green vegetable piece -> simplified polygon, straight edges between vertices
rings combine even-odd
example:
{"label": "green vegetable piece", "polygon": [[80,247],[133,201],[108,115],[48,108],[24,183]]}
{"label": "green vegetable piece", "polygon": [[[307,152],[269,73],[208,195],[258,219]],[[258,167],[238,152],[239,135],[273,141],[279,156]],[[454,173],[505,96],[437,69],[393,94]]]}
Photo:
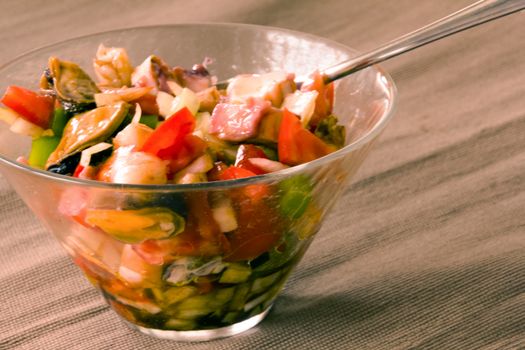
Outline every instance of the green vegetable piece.
{"label": "green vegetable piece", "polygon": [[68,120],[68,118],[63,108],[56,108],[54,111],[51,128],[55,136],[61,137]]}
{"label": "green vegetable piece", "polygon": [[235,322],[239,315],[239,312],[228,312],[221,321],[226,324],[231,324],[235,323]]}
{"label": "green vegetable piece", "polygon": [[198,295],[190,297],[185,299],[176,306],[176,317],[180,319],[195,319],[199,317],[204,316],[214,311],[209,305],[212,298],[214,294],[207,294],[203,295]]}
{"label": "green vegetable piece", "polygon": [[158,117],[155,115],[142,115],[139,122],[153,129],[154,129],[157,127],[158,121]]}
{"label": "green vegetable piece", "polygon": [[266,113],[265,113],[259,124],[258,131],[255,141],[257,142],[273,144],[277,143],[283,114],[282,110],[276,108],[272,108]]}
{"label": "green vegetable piece", "polygon": [[195,328],[196,327],[196,323],[192,320],[178,319],[173,318],[166,321],[165,326],[167,329],[182,330],[191,330]]}
{"label": "green vegetable piece", "polygon": [[262,145],[257,145],[257,147],[261,149],[270,160],[278,161],[278,154],[276,149],[268,146]]}
{"label": "green vegetable piece", "polygon": [[250,288],[250,284],[248,283],[243,283],[236,286],[235,292],[231,301],[229,305],[229,309],[231,310],[235,310],[239,311],[243,309],[244,305],[246,302]]}
{"label": "green vegetable piece", "polygon": [[312,194],[311,193],[313,188],[308,177],[304,175],[299,175],[285,180],[280,183],[280,187],[284,194],[282,196],[280,200],[280,209],[283,215],[291,219],[298,219],[304,214],[312,198]]}
{"label": "green vegetable piece", "polygon": [[176,314],[178,318],[182,319],[193,320],[211,313],[214,310],[208,309],[200,309],[196,308],[198,309],[191,309],[179,310]]}
{"label": "green vegetable piece", "polygon": [[345,127],[342,125],[338,125],[338,120],[336,116],[330,115],[320,121],[315,130],[314,134],[320,138],[327,143],[334,145],[338,148],[344,147],[345,141]]}
{"label": "green vegetable piece", "polygon": [[222,274],[219,280],[219,283],[231,283],[229,284],[237,283],[241,283],[247,281],[252,272],[250,267],[238,264],[230,264],[227,268]]}
{"label": "green vegetable piece", "polygon": [[280,275],[280,271],[279,271],[270,275],[256,279],[253,283],[252,288],[251,290],[253,294],[257,294],[262,292],[266,290],[270,287],[279,279]]}
{"label": "green vegetable piece", "polygon": [[211,296],[209,295],[196,295],[191,297],[187,298],[180,303],[177,308],[181,310],[202,309],[208,309],[208,304],[210,300]]}
{"label": "green vegetable piece", "polygon": [[44,168],[45,164],[51,153],[55,150],[58,145],[60,141],[60,137],[54,136],[45,136],[33,140],[29,157],[28,161],[31,166],[40,168]]}
{"label": "green vegetable piece", "polygon": [[135,210],[92,209],[88,209],[86,215],[86,222],[101,229],[108,234],[125,243],[140,243],[148,239],[162,239],[170,237],[182,232],[185,227],[185,221],[183,217],[167,208],[153,207]]}
{"label": "green vegetable piece", "polygon": [[233,287],[229,287],[231,288],[219,288],[216,292],[214,298],[210,300],[209,305],[211,307],[215,309],[216,309],[220,308],[233,298],[235,288]]}
{"label": "green vegetable piece", "polygon": [[167,289],[164,293],[164,300],[167,305],[171,305],[179,302],[197,293],[197,288],[190,286],[182,286],[180,287],[171,287]]}
{"label": "green vegetable piece", "polygon": [[63,131],[63,135],[59,145],[56,149],[50,156],[46,164],[46,168],[58,163],[62,160],[93,145],[107,140],[119,126],[127,115],[128,107],[126,103],[121,102],[114,105],[100,107],[81,114],[76,115],[68,121]]}

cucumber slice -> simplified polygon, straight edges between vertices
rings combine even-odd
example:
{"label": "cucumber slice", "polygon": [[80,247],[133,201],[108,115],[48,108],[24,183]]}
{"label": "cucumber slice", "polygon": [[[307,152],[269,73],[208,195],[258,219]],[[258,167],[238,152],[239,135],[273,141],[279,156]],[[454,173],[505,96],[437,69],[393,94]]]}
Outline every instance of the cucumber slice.
{"label": "cucumber slice", "polygon": [[196,294],[198,290],[192,286],[183,286],[181,287],[171,287],[166,290],[163,295],[163,299],[166,305],[172,305],[190,297]]}
{"label": "cucumber slice", "polygon": [[168,329],[181,330],[190,330],[195,329],[196,325],[195,321],[191,320],[183,319],[178,319],[172,318],[167,320],[164,326]]}
{"label": "cucumber slice", "polygon": [[205,310],[209,309],[208,304],[212,295],[208,294],[206,295],[197,295],[187,298],[180,303],[177,308],[180,310]]}
{"label": "cucumber slice", "polygon": [[175,315],[177,318],[186,319],[195,319],[209,314],[215,311],[209,306],[212,295],[208,294],[209,295],[198,295],[190,297],[185,299],[177,305]]}
{"label": "cucumber slice", "polygon": [[277,272],[272,274],[264,277],[259,278],[255,280],[254,281],[252,285],[251,291],[254,295],[260,293],[264,291],[273,285],[279,278],[281,274],[280,270]]}
{"label": "cucumber slice", "polygon": [[226,324],[231,324],[235,323],[235,322],[239,315],[239,312],[229,312],[223,317],[222,322]]}
{"label": "cucumber slice", "polygon": [[216,291],[214,298],[211,298],[209,302],[209,306],[212,308],[216,309],[220,308],[230,301],[232,298],[234,294],[235,289],[234,287],[230,287],[228,288],[221,288]]}
{"label": "cucumber slice", "polygon": [[235,290],[235,293],[229,305],[229,309],[231,310],[235,310],[239,311],[243,309],[244,305],[246,302],[250,288],[250,284],[248,283],[244,283],[238,285]]}
{"label": "cucumber slice", "polygon": [[232,263],[228,265],[227,269],[224,271],[219,280],[219,283],[229,283],[233,284],[240,283],[247,281],[250,276],[252,272],[251,268],[247,266]]}
{"label": "cucumber slice", "polygon": [[179,310],[176,314],[178,318],[188,320],[193,320],[206,315],[210,314],[214,310],[206,309],[188,309],[184,310]]}
{"label": "cucumber slice", "polygon": [[246,313],[247,312],[255,308],[260,305],[265,301],[267,300],[269,296],[269,292],[262,294],[259,296],[251,300],[245,304],[243,309]]}

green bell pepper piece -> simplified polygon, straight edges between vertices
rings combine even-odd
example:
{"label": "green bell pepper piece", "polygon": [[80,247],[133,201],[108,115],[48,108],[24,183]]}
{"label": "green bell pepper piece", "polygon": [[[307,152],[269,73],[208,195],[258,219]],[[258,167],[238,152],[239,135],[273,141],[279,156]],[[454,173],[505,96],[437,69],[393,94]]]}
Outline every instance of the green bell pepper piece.
{"label": "green bell pepper piece", "polygon": [[280,200],[280,209],[282,214],[292,219],[296,219],[302,216],[306,210],[312,198],[312,186],[308,177],[304,175],[299,175],[285,180],[280,183],[280,187],[283,192],[283,194]]}
{"label": "green bell pepper piece", "polygon": [[154,129],[157,127],[158,121],[158,117],[155,115],[142,115],[139,122],[153,129]]}
{"label": "green bell pepper piece", "polygon": [[40,168],[44,168],[47,161],[50,155],[57,147],[60,141],[60,137],[56,136],[43,136],[32,141],[31,151],[30,152],[28,161],[31,166]]}
{"label": "green bell pepper piece", "polygon": [[63,108],[56,108],[53,115],[51,128],[54,134],[54,135],[59,137],[63,135],[62,134],[66,124],[67,124],[68,118]]}

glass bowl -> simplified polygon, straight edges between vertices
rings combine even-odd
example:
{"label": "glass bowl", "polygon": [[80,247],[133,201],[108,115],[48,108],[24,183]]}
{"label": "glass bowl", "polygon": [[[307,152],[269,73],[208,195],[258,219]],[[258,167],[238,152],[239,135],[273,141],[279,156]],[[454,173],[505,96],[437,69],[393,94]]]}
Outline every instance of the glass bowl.
{"label": "glass bowl", "polygon": [[[343,149],[311,162],[274,173],[243,179],[184,185],[126,185],[105,183],[62,176],[31,168],[16,161],[18,156],[27,154],[32,140],[11,133],[3,122],[0,131],[0,171],[26,203],[61,243],[92,284],[99,289],[109,305],[127,324],[143,333],[161,338],[190,341],[208,340],[233,335],[251,328],[263,319],[348,181],[364,160],[371,146],[392,115],[396,91],[391,78],[376,66],[354,74],[337,82],[334,111],[347,130],[347,144]],[[185,24],[119,30],[82,37],[51,45],[23,55],[0,68],[1,89],[13,84],[37,90],[41,71],[51,55],[78,63],[93,77],[92,60],[99,44],[126,48],[133,64],[137,65],[151,54],[156,54],[172,65],[190,67],[208,57],[214,58],[210,71],[222,80],[242,73],[259,73],[280,70],[296,73],[299,77],[342,61],[354,55],[353,50],[334,42],[307,34],[269,27],[235,24]],[[217,201],[229,201],[237,220],[237,228],[227,233],[218,232],[210,206]],[[173,237],[160,239],[156,234],[178,217],[185,220],[185,231]],[[144,220],[154,224],[144,229]]]}

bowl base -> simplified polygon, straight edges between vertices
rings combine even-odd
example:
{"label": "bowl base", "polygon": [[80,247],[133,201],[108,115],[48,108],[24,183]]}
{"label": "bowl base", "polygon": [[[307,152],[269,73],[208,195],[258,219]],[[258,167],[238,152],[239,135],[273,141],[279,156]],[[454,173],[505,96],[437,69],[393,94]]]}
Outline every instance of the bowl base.
{"label": "bowl base", "polygon": [[123,319],[122,319],[129,327],[142,333],[157,338],[185,342],[196,342],[207,341],[232,336],[246,331],[252,328],[261,322],[266,317],[272,306],[271,304],[270,306],[260,313],[240,322],[224,327],[214,329],[194,330],[185,331],[167,330],[155,329],[139,326]]}

